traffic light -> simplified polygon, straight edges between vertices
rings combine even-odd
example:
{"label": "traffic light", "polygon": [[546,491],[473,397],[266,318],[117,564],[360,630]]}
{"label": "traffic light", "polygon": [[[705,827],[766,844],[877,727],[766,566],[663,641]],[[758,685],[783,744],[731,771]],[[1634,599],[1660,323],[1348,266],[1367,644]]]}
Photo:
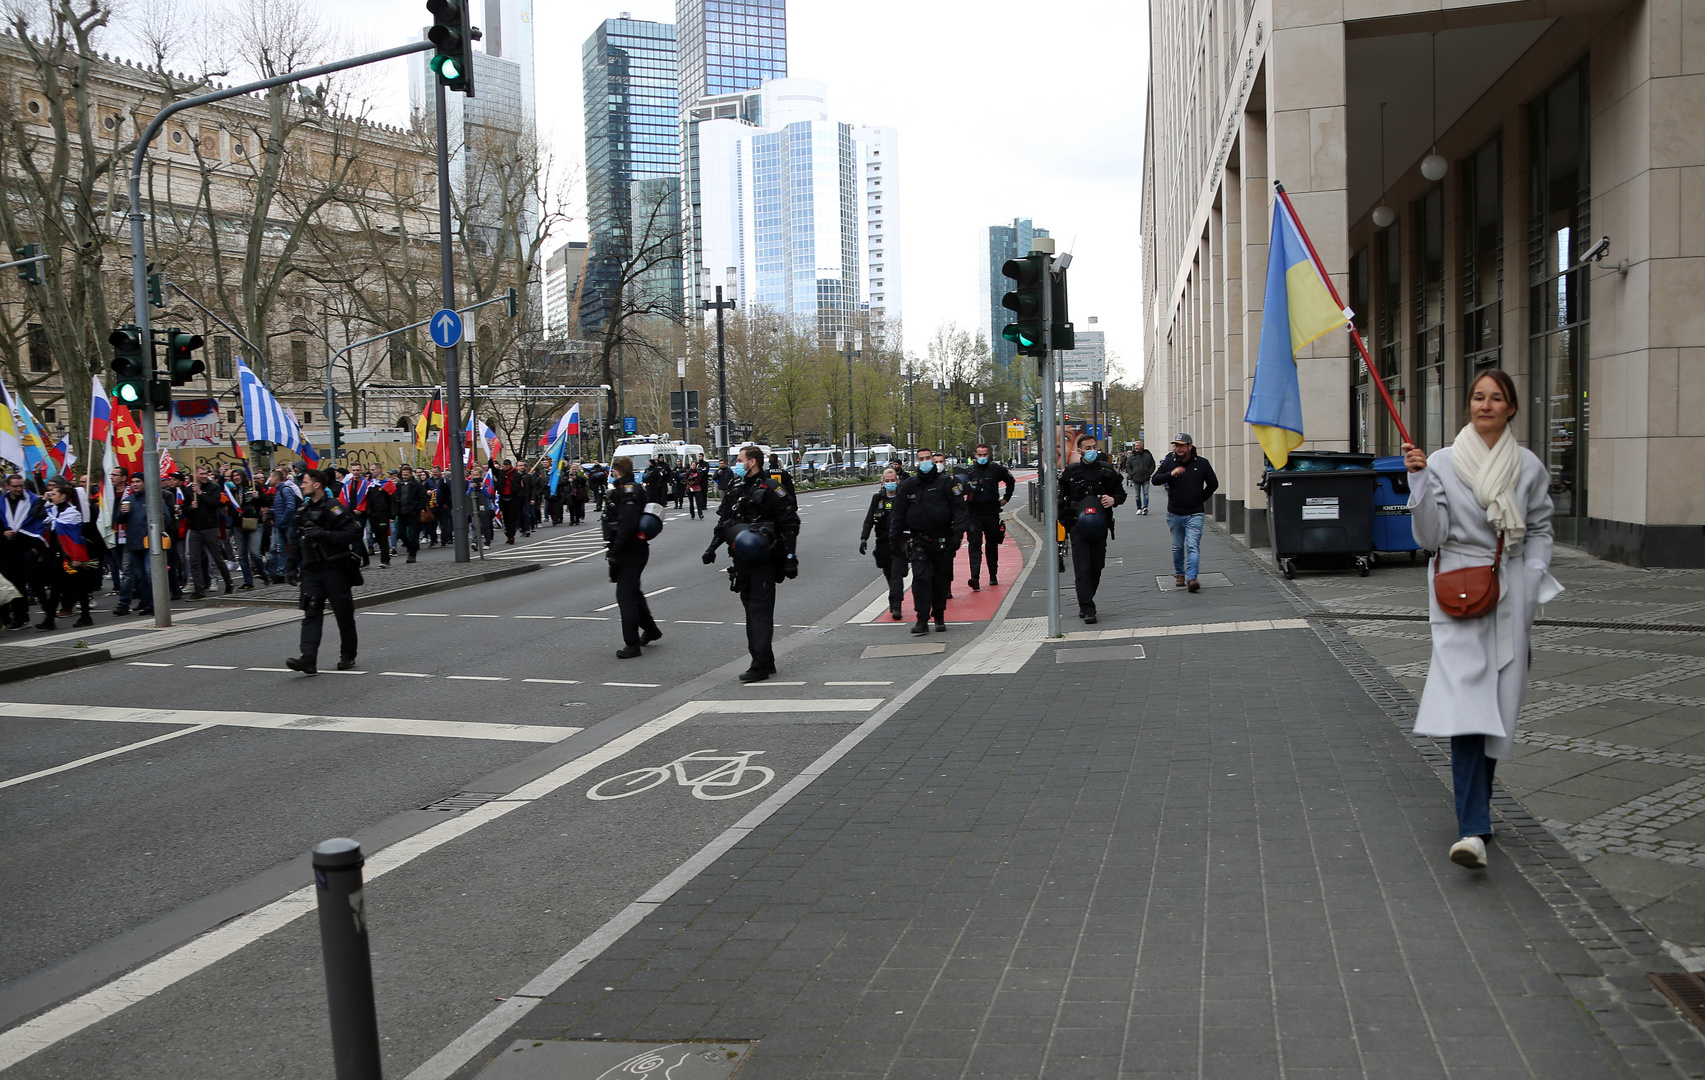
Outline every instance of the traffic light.
{"label": "traffic light", "polygon": [[343,428],[339,419],[335,416],[331,419],[330,426],[330,446],[335,454],[343,443]]}
{"label": "traffic light", "polygon": [[1046,325],[1043,319],[1043,289],[1048,287],[1047,255],[1034,252],[1023,257],[1009,260],[1003,265],[1002,274],[1015,282],[1015,290],[1005,294],[1001,305],[1015,313],[1015,322],[1007,325],[1002,331],[1002,337],[1015,344],[1019,354],[1036,357],[1046,356],[1045,335]]}
{"label": "traffic light", "polygon": [[1075,349],[1075,328],[1069,319],[1068,308],[1068,293],[1066,271],[1063,267],[1050,272],[1052,348],[1056,350],[1068,350]]}
{"label": "traffic light", "polygon": [[507,311],[510,318],[515,318],[517,313],[517,291],[513,288],[509,288],[507,296]]}
{"label": "traffic light", "polygon": [[201,358],[195,356],[194,352],[203,346],[203,338],[199,335],[175,329],[167,330],[168,358],[168,370],[172,387],[188,384],[195,376],[205,371],[205,365]]}
{"label": "traffic light", "polygon": [[427,8],[434,20],[426,35],[437,49],[429,65],[446,89],[463,93],[474,98],[472,43],[479,38],[479,33],[471,26],[469,6],[472,0],[427,0]]}
{"label": "traffic light", "polygon": [[116,376],[114,393],[118,400],[128,406],[138,407],[147,402],[151,364],[146,359],[139,329],[129,324],[110,333],[109,340],[115,355],[111,365]]}
{"label": "traffic light", "polygon": [[147,293],[148,301],[151,307],[164,308],[166,304],[164,293],[164,284],[163,273],[150,273],[147,278]]}
{"label": "traffic light", "polygon": [[[17,267],[19,279],[30,285],[42,285],[41,262],[26,262]],[[41,246],[36,244],[30,244],[14,249],[14,254],[16,259],[34,259],[41,255]]]}

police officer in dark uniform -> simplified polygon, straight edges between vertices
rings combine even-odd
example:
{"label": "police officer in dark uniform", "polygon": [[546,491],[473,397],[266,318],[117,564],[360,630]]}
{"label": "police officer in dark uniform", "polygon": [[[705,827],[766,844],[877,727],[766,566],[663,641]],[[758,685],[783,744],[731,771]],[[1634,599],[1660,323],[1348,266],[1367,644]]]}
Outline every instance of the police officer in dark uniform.
{"label": "police officer in dark uniform", "polygon": [[[1106,557],[1106,545],[1112,529],[1111,509],[1125,502],[1126,492],[1122,477],[1114,466],[1102,459],[1095,436],[1086,434],[1077,439],[1080,459],[1067,467],[1060,476],[1059,520],[1067,526],[1069,532],[1079,613],[1085,623],[1097,622],[1095,599]],[[1106,531],[1092,532],[1087,520],[1081,527],[1078,522],[1081,511],[1094,504],[1099,504]]]}
{"label": "police officer in dark uniform", "polygon": [[952,575],[953,553],[958,537],[969,529],[970,521],[963,489],[958,481],[938,467],[930,450],[918,450],[917,473],[899,484],[894,510],[888,515],[890,550],[908,554],[913,576],[913,597],[917,620],[911,633],[927,634],[929,621],[933,615],[937,632],[946,631],[945,606]]}
{"label": "police officer in dark uniform", "polygon": [[908,564],[903,551],[896,550],[889,540],[888,519],[896,504],[899,479],[896,470],[890,467],[884,471],[881,488],[873,494],[862,528],[859,554],[868,554],[868,542],[874,530],[876,538],[875,563],[884,574],[889,586],[889,609],[894,621],[901,620],[904,595],[904,586]]}
{"label": "police officer in dark uniform", "polygon": [[772,648],[776,583],[798,576],[798,562],[795,553],[800,523],[796,504],[779,479],[765,471],[765,457],[760,447],[743,447],[732,469],[735,478],[722,500],[711,544],[702,555],[704,564],[714,564],[719,547],[727,544],[735,565],[730,569],[732,590],[739,592],[745,608],[751,667],[739,676],[740,682],[762,682],[777,671]]}
{"label": "police officer in dark uniform", "polygon": [[339,671],[353,668],[357,652],[357,632],[351,588],[363,583],[357,546],[363,541],[360,519],[327,490],[334,482],[330,469],[306,471],[301,484],[305,499],[296,517],[301,555],[300,605],[305,614],[300,629],[300,656],[286,659],[286,667],[309,675],[317,674],[317,655],[321,640],[324,609],[330,603],[340,635],[340,658],[336,666]]}
{"label": "police officer in dark uniform", "polygon": [[979,443],[975,449],[975,461],[965,470],[963,482],[966,489],[971,526],[968,533],[970,574],[968,585],[975,591],[980,590],[979,573],[985,546],[990,586],[998,585],[998,550],[1006,532],[1000,520],[1000,511],[1012,497],[1016,480],[1007,468],[992,458],[991,446]]}
{"label": "police officer in dark uniform", "polygon": [[608,546],[607,557],[621,615],[624,647],[615,654],[621,660],[641,656],[641,646],[657,641],[663,636],[651,613],[641,582],[643,571],[649,560],[649,536],[641,527],[641,519],[649,499],[647,491],[633,478],[631,458],[618,455],[611,463],[613,483],[602,520],[603,536]]}

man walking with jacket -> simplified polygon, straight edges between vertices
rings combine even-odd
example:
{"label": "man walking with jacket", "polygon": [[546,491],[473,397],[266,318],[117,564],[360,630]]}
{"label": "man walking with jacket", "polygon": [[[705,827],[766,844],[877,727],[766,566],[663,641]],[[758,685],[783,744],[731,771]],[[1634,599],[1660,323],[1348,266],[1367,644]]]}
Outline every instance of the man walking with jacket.
{"label": "man walking with jacket", "polygon": [[415,563],[420,545],[421,513],[428,508],[429,500],[427,489],[415,476],[412,466],[405,464],[401,466],[396,492],[396,505],[401,533],[407,553],[406,563]]}
{"label": "man walking with jacket", "polygon": [[1156,469],[1156,464],[1153,454],[1145,448],[1142,441],[1138,440],[1131,451],[1128,474],[1135,489],[1137,506],[1135,512],[1140,515],[1147,515],[1149,502],[1148,487]]}
{"label": "man walking with jacket", "polygon": [[1218,480],[1211,465],[1197,453],[1189,433],[1180,432],[1172,442],[1172,450],[1160,463],[1153,476],[1153,483],[1167,487],[1167,520],[1171,534],[1176,587],[1186,587],[1191,594],[1199,591],[1198,573],[1200,540],[1204,522],[1205,504],[1218,488]]}

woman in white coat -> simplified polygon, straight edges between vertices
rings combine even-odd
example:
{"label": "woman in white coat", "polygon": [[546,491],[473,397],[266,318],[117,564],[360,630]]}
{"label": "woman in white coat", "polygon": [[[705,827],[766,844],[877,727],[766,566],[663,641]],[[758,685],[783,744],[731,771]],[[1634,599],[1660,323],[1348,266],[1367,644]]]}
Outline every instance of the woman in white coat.
{"label": "woman in white coat", "polygon": [[[1495,369],[1479,373],[1470,387],[1467,409],[1470,419],[1451,445],[1429,455],[1405,442],[1405,466],[1411,474],[1409,505],[1416,542],[1439,553],[1429,568],[1429,618],[1433,652],[1414,732],[1451,739],[1453,776],[1460,837],[1450,849],[1451,860],[1468,868],[1486,866],[1486,842],[1492,838],[1489,801],[1496,762],[1510,757],[1530,670],[1529,633],[1538,605],[1562,590],[1548,574],[1553,545],[1548,470],[1532,452],[1519,446],[1510,425],[1520,408],[1515,386],[1505,371]],[[1494,610],[1476,618],[1456,619],[1442,610],[1431,586],[1434,573],[1493,564],[1500,536],[1504,542],[1498,573],[1499,597]]]}

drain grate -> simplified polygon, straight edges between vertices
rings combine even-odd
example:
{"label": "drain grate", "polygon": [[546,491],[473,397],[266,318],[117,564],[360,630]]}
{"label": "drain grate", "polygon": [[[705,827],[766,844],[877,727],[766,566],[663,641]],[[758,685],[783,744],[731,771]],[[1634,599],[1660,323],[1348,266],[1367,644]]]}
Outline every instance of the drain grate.
{"label": "drain grate", "polygon": [[1674,1004],[1678,1011],[1698,1028],[1705,1032],[1705,978],[1691,973],[1648,974],[1655,988]]}
{"label": "drain grate", "polygon": [[470,810],[502,797],[502,793],[461,792],[420,808],[427,811],[456,812]]}

